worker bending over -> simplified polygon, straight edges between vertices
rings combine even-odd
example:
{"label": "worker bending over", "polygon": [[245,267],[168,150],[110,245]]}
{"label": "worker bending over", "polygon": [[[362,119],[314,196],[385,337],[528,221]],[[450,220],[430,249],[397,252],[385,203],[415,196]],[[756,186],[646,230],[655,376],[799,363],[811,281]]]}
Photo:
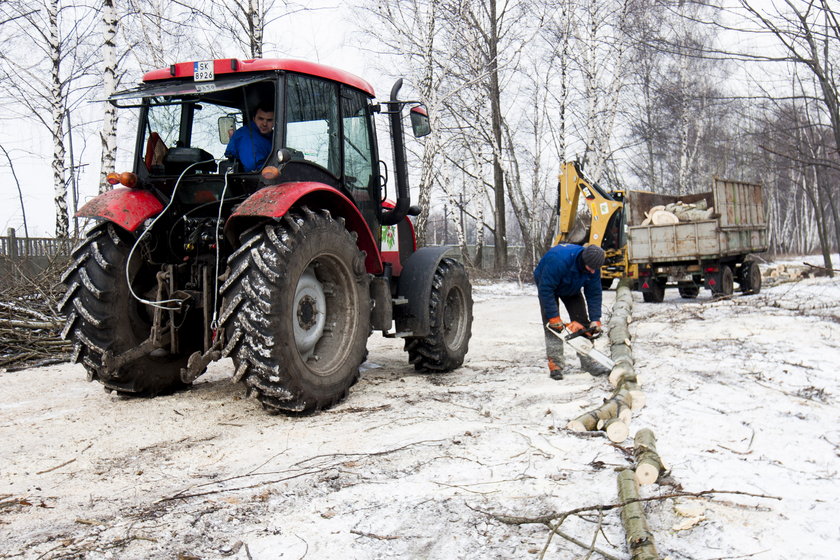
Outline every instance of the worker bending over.
{"label": "worker bending over", "polygon": [[[601,333],[602,288],[600,271],[605,259],[605,252],[599,247],[594,245],[582,246],[570,244],[560,244],[551,248],[541,259],[534,272],[534,279],[538,289],[550,376],[553,380],[560,380],[573,368],[564,365],[563,352],[563,340],[548,330],[559,333],[565,328],[559,312],[558,299],[563,302],[571,321],[566,328],[572,333],[586,329],[585,325]],[[609,373],[608,369],[586,356],[580,356],[581,368],[594,375],[604,375]]]}

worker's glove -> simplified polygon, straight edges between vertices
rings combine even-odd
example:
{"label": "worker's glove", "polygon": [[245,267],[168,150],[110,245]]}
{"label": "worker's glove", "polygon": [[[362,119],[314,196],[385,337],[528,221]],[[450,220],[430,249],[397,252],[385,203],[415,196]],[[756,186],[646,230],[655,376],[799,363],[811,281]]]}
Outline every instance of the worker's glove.
{"label": "worker's glove", "polygon": [[560,316],[549,319],[547,326],[550,329],[558,333],[562,332],[565,327]]}
{"label": "worker's glove", "polygon": [[583,330],[585,330],[585,328],[581,323],[574,321],[573,321],[566,325],[567,329],[573,334]]}
{"label": "worker's glove", "polygon": [[595,338],[599,337],[602,333],[602,325],[600,321],[592,321],[589,325],[589,333],[586,335],[591,338]]}

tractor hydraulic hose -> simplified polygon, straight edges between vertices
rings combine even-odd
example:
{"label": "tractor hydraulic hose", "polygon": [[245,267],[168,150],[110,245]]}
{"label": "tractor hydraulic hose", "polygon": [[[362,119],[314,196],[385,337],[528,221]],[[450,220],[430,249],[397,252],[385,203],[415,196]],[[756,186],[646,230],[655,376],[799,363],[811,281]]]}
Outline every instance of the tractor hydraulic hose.
{"label": "tractor hydraulic hose", "polygon": [[393,151],[394,171],[397,190],[397,197],[394,208],[389,210],[382,210],[381,225],[396,225],[406,217],[410,206],[410,197],[404,140],[404,134],[402,120],[402,104],[398,99],[398,94],[403,82],[402,77],[395,82],[392,88],[390,100],[387,104],[389,117]]}

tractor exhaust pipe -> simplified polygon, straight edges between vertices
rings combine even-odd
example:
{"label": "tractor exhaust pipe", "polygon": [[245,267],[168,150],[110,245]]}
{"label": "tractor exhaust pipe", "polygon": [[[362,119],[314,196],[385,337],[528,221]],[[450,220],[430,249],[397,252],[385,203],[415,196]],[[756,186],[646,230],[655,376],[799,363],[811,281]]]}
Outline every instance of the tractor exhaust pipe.
{"label": "tractor exhaust pipe", "polygon": [[389,114],[393,153],[393,157],[397,195],[396,203],[393,209],[383,211],[381,218],[381,225],[396,225],[407,216],[410,206],[410,197],[404,139],[404,133],[402,121],[402,103],[398,101],[398,94],[404,80],[400,78],[394,84],[391,91],[390,101],[386,103]]}

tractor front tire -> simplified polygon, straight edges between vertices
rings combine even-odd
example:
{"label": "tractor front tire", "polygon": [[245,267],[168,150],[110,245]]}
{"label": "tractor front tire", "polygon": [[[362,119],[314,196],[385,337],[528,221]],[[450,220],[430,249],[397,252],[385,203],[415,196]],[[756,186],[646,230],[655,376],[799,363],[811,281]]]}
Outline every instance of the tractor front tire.
{"label": "tractor front tire", "polygon": [[470,283],[464,267],[453,259],[444,257],[438,265],[433,278],[429,307],[430,333],[425,337],[408,337],[405,341],[405,349],[408,353],[409,359],[417,371],[428,372],[449,372],[461,366],[468,350],[473,316],[473,303]]}
{"label": "tractor front tire", "polygon": [[72,252],[73,262],[62,279],[68,290],[60,305],[60,311],[67,317],[63,335],[74,342],[74,361],[81,362],[87,371],[89,381],[98,380],[109,390],[146,396],[152,396],[188,386],[180,379],[180,370],[187,365],[188,352],[172,354],[164,349],[159,349],[110,371],[103,367],[103,358],[107,352],[115,357],[136,347],[149,338],[153,310],[133,297],[128,288],[129,281],[137,294],[152,294],[157,285],[156,274],[160,268],[143,263],[139,253],[134,255],[127,272],[126,264],[134,237],[112,224],[106,223],[90,231],[85,240]]}
{"label": "tractor front tire", "polygon": [[227,278],[222,288],[224,299],[220,322],[225,330],[227,343],[223,353],[232,357],[235,365],[234,382],[243,381],[268,411],[301,414],[329,407],[342,400],[359,377],[359,366],[363,362],[370,328],[369,276],[364,265],[365,255],[357,248],[355,236],[325,210],[317,214],[304,207],[288,214],[280,221],[249,230],[241,236],[241,246],[230,256]]}

